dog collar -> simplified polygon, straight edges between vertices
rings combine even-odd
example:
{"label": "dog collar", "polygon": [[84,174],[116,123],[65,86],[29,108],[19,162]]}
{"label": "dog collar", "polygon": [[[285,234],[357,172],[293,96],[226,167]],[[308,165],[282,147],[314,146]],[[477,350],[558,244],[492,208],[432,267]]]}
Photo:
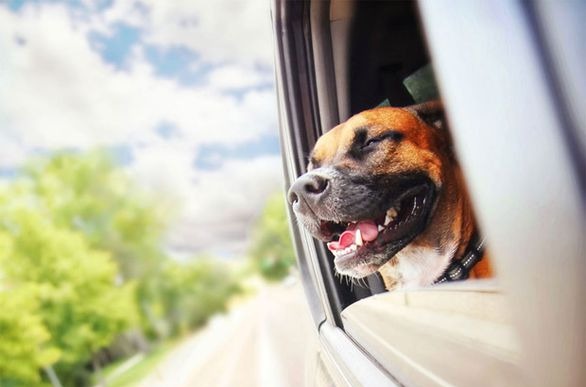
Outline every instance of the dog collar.
{"label": "dog collar", "polygon": [[470,247],[464,256],[460,260],[453,259],[447,269],[445,270],[444,274],[434,281],[433,285],[442,283],[468,279],[470,270],[483,258],[484,244],[484,238],[480,238],[476,234],[470,243]]}

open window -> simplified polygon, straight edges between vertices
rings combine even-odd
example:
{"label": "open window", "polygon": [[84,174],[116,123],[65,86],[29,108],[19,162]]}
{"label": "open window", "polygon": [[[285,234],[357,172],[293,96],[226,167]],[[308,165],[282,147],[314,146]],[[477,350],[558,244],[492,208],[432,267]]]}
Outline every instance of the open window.
{"label": "open window", "polygon": [[586,310],[584,306],[586,257],[584,138],[584,122],[572,96],[584,93],[584,67],[574,63],[586,55],[571,39],[584,34],[585,6],[576,4],[448,2],[433,0],[414,2],[359,2],[337,0],[282,3],[276,0],[274,8],[277,39],[277,72],[286,178],[291,181],[305,171],[306,158],[317,137],[355,113],[386,101],[394,106],[403,106],[442,95],[458,157],[465,173],[480,226],[485,236],[498,276],[494,281],[468,281],[414,291],[386,293],[376,275],[368,278],[367,286],[351,286],[336,279],[328,251],[302,229],[293,227],[305,287],[325,351],[330,359],[329,374],[342,373],[346,382],[373,385],[396,383],[411,385],[584,385],[586,376],[581,363],[586,356],[585,338]]}
{"label": "open window", "polygon": [[[317,128],[319,136],[356,113],[382,105],[402,107],[440,98],[440,91],[435,80],[433,67],[426,45],[415,2],[359,2],[335,1],[331,3],[312,4],[311,15],[311,39],[316,88],[315,98],[321,126]],[[378,274],[373,274],[364,281],[348,282],[331,280],[339,297],[338,313],[357,300],[385,290]],[[334,272],[332,256],[327,252],[318,256],[326,270],[326,277]]]}

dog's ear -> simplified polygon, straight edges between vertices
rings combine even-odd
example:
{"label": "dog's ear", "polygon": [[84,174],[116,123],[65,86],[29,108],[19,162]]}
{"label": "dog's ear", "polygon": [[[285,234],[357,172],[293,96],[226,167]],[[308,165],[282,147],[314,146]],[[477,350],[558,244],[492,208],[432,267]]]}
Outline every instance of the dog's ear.
{"label": "dog's ear", "polygon": [[432,100],[419,104],[406,107],[405,109],[409,111],[431,126],[440,129],[446,129],[447,127],[444,113],[443,104],[438,100]]}
{"label": "dog's ear", "polygon": [[432,127],[439,129],[439,138],[441,138],[446,149],[447,149],[450,156],[456,163],[455,153],[451,136],[447,125],[442,102],[437,100],[430,101],[415,105],[409,106],[405,108],[420,119]]}

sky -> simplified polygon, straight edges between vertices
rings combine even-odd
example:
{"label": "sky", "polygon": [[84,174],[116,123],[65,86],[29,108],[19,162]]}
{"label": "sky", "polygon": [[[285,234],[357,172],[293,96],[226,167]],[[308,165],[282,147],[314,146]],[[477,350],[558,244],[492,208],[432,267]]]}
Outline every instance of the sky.
{"label": "sky", "polygon": [[143,189],[166,195],[182,206],[165,241],[165,247],[171,255],[181,258],[203,253],[232,257],[244,255],[251,228],[268,195],[283,188],[278,142],[269,0],[142,0],[138,1],[84,0],[76,1],[0,0],[0,176],[10,176],[32,156],[66,149],[81,152],[98,147],[108,149]]}

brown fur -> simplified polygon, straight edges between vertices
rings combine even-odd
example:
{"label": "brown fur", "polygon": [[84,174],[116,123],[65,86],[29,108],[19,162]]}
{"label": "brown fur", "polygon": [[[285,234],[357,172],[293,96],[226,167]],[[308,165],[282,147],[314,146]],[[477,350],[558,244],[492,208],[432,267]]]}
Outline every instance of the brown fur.
{"label": "brown fur", "polygon": [[[462,173],[451,150],[451,142],[447,129],[435,127],[416,116],[409,109],[386,107],[362,112],[334,128],[319,139],[312,154],[313,163],[317,165],[325,164],[351,168],[352,170],[371,174],[394,174],[425,170],[439,189],[436,208],[427,228],[407,246],[440,251],[448,246],[455,246],[455,257],[462,257],[474,233],[475,221]],[[369,137],[373,137],[391,130],[402,133],[405,137],[399,142],[385,142],[385,148],[366,160],[358,160],[349,156],[349,151],[358,128],[367,128]],[[396,271],[397,259],[391,259],[379,269],[389,289],[395,288],[402,278],[397,278]],[[471,272],[472,278],[483,278],[492,276],[492,269],[488,259],[483,259]]]}

